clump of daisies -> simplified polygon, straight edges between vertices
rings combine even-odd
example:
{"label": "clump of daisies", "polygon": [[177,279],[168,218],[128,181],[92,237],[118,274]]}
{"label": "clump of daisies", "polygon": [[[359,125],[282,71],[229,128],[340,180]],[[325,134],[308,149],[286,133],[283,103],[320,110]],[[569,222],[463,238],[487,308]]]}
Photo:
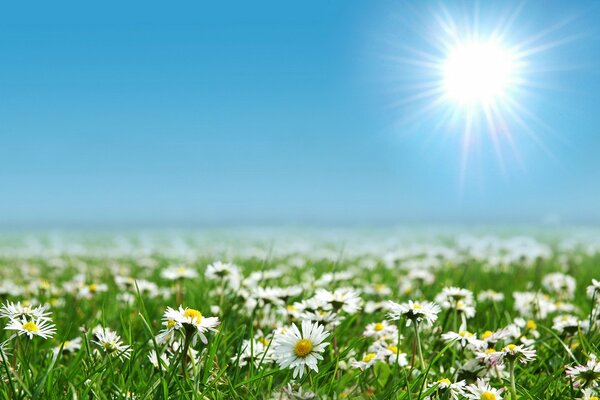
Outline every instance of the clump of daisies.
{"label": "clump of daisies", "polygon": [[389,311],[388,314],[388,319],[393,320],[399,320],[403,317],[406,321],[406,326],[413,325],[417,350],[421,367],[423,368],[425,364],[423,357],[420,336],[419,327],[423,322],[430,327],[436,321],[438,315],[441,310],[439,306],[432,302],[416,302],[409,300],[408,302],[399,304],[392,301],[388,301],[387,306]]}
{"label": "clump of daisies", "polygon": [[5,329],[11,331],[15,331],[17,336],[26,336],[29,340],[35,337],[39,337],[43,339],[50,339],[56,332],[56,328],[51,319],[51,315],[46,306],[38,306],[32,307],[28,305],[23,305],[19,302],[13,303],[9,301],[0,308],[0,317],[9,319]]}
{"label": "clump of daisies", "polygon": [[322,354],[328,344],[325,340],[330,334],[325,330],[324,326],[314,322],[304,320],[301,324],[301,330],[294,324],[275,336],[273,346],[273,357],[281,368],[288,368],[293,369],[293,378],[302,377],[306,371],[313,370],[318,373],[318,368],[317,364],[319,360],[323,360]]}

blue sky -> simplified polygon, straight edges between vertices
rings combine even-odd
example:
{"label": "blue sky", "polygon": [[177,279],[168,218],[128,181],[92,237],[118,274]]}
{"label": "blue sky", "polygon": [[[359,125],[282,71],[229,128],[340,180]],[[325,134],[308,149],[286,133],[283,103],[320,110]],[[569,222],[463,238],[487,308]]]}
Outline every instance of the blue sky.
{"label": "blue sky", "polygon": [[[544,34],[540,43],[563,43],[530,56],[529,78],[536,83],[535,88],[519,96],[540,122],[528,123],[543,143],[543,148],[518,129],[512,134],[522,161],[519,165],[507,154],[503,171],[492,146],[483,134],[478,150],[470,150],[467,172],[461,175],[460,127],[441,124],[434,111],[417,120],[411,119],[423,104],[402,102],[415,91],[405,84],[424,77],[419,69],[396,59],[408,57],[407,48],[431,51],[428,40],[439,34],[434,17],[441,10],[441,2],[300,1],[239,2],[210,3],[108,2],[94,5],[80,2],[4,4],[0,13],[0,226],[136,224],[358,223],[363,224],[415,222],[536,222],[553,215],[567,222],[599,222],[600,214],[600,33],[595,23],[600,19],[600,6],[590,2],[529,2],[524,5],[506,38],[516,43],[559,24],[558,28]],[[478,13],[483,31],[520,4],[481,2]],[[473,16],[472,2],[446,5],[447,11],[459,21]]]}

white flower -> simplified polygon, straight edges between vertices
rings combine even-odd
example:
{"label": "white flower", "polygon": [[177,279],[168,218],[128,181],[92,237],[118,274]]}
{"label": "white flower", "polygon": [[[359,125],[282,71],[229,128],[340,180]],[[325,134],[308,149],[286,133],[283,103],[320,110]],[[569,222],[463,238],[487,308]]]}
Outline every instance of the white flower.
{"label": "white flower", "polygon": [[348,288],[337,288],[333,292],[323,289],[316,289],[315,298],[320,302],[326,304],[326,309],[332,309],[337,312],[341,310],[349,314],[355,314],[361,307],[361,299],[358,293],[354,289]]}
{"label": "white flower", "polygon": [[408,302],[399,304],[391,301],[386,302],[389,310],[388,318],[392,320],[397,320],[403,317],[407,319],[406,326],[410,326],[412,322],[419,323],[423,320],[425,320],[426,324],[430,326],[436,321],[437,315],[441,310],[437,304],[430,302],[414,302],[410,299]]}
{"label": "white flower", "polygon": [[523,364],[525,364],[533,360],[536,356],[536,352],[533,348],[523,345],[508,344],[500,351],[494,352],[491,357],[495,363],[498,363],[505,359],[512,361],[517,361]]}
{"label": "white flower", "polygon": [[94,329],[94,333],[95,339],[91,341],[101,347],[104,351],[106,353],[112,357],[118,357],[120,360],[129,359],[131,354],[131,346],[124,345],[119,335],[115,332],[108,328]]}
{"label": "white flower", "polygon": [[208,343],[205,333],[209,331],[217,332],[215,328],[219,325],[219,321],[218,317],[206,317],[201,314],[201,312],[195,309],[185,307],[185,308],[180,305],[178,311],[168,306],[163,317],[163,324],[166,328],[162,334],[166,336],[175,331],[179,331],[185,334],[193,334],[193,343],[194,345],[198,335],[204,344]]}
{"label": "white flower", "polygon": [[194,270],[185,266],[171,266],[161,272],[161,277],[165,279],[175,281],[173,280],[188,279],[193,279],[197,277],[198,273]]}
{"label": "white flower", "polygon": [[574,278],[568,275],[562,273],[556,272],[555,273],[551,273],[545,276],[542,281],[542,284],[546,290],[551,293],[559,296],[562,298],[572,298],[575,292],[576,286],[576,282]]}
{"label": "white flower", "polygon": [[81,348],[82,344],[82,338],[78,337],[71,340],[66,340],[59,345],[55,347],[54,351],[57,352],[62,351],[62,353],[72,353],[77,351]]}
{"label": "white flower", "polygon": [[480,301],[484,301],[499,302],[504,301],[504,294],[502,293],[497,292],[493,290],[487,290],[480,292],[478,295],[478,300]]}
{"label": "white flower", "polygon": [[235,264],[229,263],[225,263],[218,261],[207,266],[205,274],[206,279],[211,280],[221,280],[225,281],[230,289],[235,290],[239,289],[241,281],[241,274],[239,268]]}
{"label": "white flower", "polygon": [[595,279],[592,279],[592,284],[587,287],[586,289],[586,293],[589,298],[594,298],[598,301],[600,301],[600,281]]}
{"label": "white flower", "polygon": [[497,389],[493,388],[487,383],[483,380],[478,378],[475,384],[472,384],[465,387],[465,394],[468,399],[477,400],[502,400],[502,395],[503,389]]}
{"label": "white flower", "polygon": [[479,340],[475,334],[469,332],[469,331],[464,330],[459,332],[452,332],[452,331],[442,334],[442,338],[446,343],[456,341],[463,348],[467,346],[475,351],[484,349],[487,347],[487,343],[483,340]]}
{"label": "white flower", "polygon": [[429,387],[436,387],[436,391],[440,397],[447,392],[452,400],[458,400],[460,396],[464,396],[464,388],[466,384],[464,380],[459,381],[454,383],[447,378],[443,378],[429,385]]}
{"label": "white flower", "polygon": [[45,320],[50,320],[50,313],[47,306],[40,306],[32,307],[28,305],[23,305],[19,302],[15,303],[9,301],[1,306],[0,311],[0,317],[12,319],[20,319],[24,317],[28,319]]}
{"label": "white flower", "polygon": [[19,319],[11,319],[5,328],[7,330],[13,330],[17,331],[18,335],[26,335],[32,340],[34,336],[38,336],[47,339],[53,336],[56,331],[55,326],[49,319],[41,318],[31,318],[29,319],[23,316]]}
{"label": "white flower", "polygon": [[397,334],[397,327],[384,320],[380,322],[371,323],[367,325],[364,332],[363,331],[363,336],[368,337],[373,337],[376,339],[383,337],[391,336]]}
{"label": "white flower", "polygon": [[153,367],[157,369],[164,368],[168,368],[170,364],[170,361],[166,353],[163,352],[160,356],[161,357],[158,356],[155,350],[151,350],[148,355],[148,358]]}
{"label": "white flower", "polygon": [[384,357],[382,353],[371,352],[364,354],[361,360],[355,360],[351,362],[351,366],[358,369],[363,370],[367,369],[371,367],[378,361],[383,361]]}
{"label": "white flower", "polygon": [[572,379],[574,387],[580,387],[585,388],[591,386],[596,387],[600,378],[600,363],[594,354],[590,354],[588,361],[585,365],[579,365],[572,367],[568,367],[566,370],[566,375]]}
{"label": "white flower", "polygon": [[301,326],[302,331],[293,323],[286,332],[279,336],[275,336],[274,349],[274,357],[281,368],[293,368],[293,378],[304,376],[305,367],[318,372],[317,361],[324,359],[321,354],[329,343],[324,341],[330,334],[323,329],[325,328],[321,325],[304,320]]}

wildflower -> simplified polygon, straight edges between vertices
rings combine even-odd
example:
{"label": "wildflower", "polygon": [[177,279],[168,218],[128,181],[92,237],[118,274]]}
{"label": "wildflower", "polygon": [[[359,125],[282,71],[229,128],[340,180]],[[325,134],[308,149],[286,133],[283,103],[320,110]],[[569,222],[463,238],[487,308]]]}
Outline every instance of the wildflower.
{"label": "wildflower", "polygon": [[204,344],[208,343],[205,333],[208,331],[212,331],[216,332],[215,328],[219,325],[219,321],[218,317],[206,317],[201,314],[201,312],[195,309],[179,306],[178,311],[168,306],[163,317],[163,324],[166,328],[161,335],[167,335],[176,331],[182,332],[186,337],[188,336],[192,338],[192,343],[195,344],[196,338],[198,335]]}
{"label": "wildflower", "polygon": [[379,338],[396,334],[398,330],[397,327],[384,320],[384,321],[372,323],[367,325],[364,332],[363,331],[363,336],[368,337],[373,337],[377,339]]}
{"label": "wildflower", "polygon": [[504,294],[497,292],[493,290],[487,290],[479,292],[478,296],[478,300],[484,302],[482,301],[500,302],[504,301]]}
{"label": "wildflower", "polygon": [[82,337],[78,337],[71,340],[67,340],[63,341],[60,345],[55,347],[54,351],[58,353],[60,350],[64,354],[69,353],[73,353],[77,351],[81,348],[82,344]]}
{"label": "wildflower", "polygon": [[586,289],[586,293],[588,297],[592,299],[595,298],[596,300],[600,300],[600,281],[595,279],[592,279],[592,284],[587,287]]}
{"label": "wildflower", "polygon": [[477,379],[476,383],[464,387],[466,399],[479,400],[502,400],[502,395],[503,389],[496,389],[491,387],[488,383],[481,379]]}
{"label": "wildflower", "polygon": [[437,320],[437,316],[441,309],[437,304],[430,302],[414,302],[410,299],[408,302],[399,304],[391,301],[386,302],[389,310],[388,317],[391,320],[397,320],[403,317],[407,319],[406,326],[410,326],[413,323],[419,323],[424,320],[426,324],[430,326]]}
{"label": "wildflower", "polygon": [[198,273],[194,270],[188,267],[184,266],[171,266],[161,272],[161,277],[165,279],[173,281],[177,280],[186,279],[193,279],[197,277]]}
{"label": "wildflower", "polygon": [[349,314],[354,314],[361,308],[361,299],[358,293],[354,290],[350,288],[339,288],[332,292],[324,289],[317,289],[315,296],[316,300],[325,304],[326,309],[332,309],[337,312],[343,311]]}
{"label": "wildflower", "polygon": [[568,367],[566,370],[566,374],[573,382],[573,386],[582,388],[593,387],[597,387],[600,380],[600,363],[594,354],[590,354],[588,361],[585,365],[579,365],[572,367]]}
{"label": "wildflower", "polygon": [[465,330],[458,332],[452,332],[452,331],[442,334],[442,338],[446,343],[454,341],[464,348],[464,347],[468,346],[473,349],[485,349],[487,346],[485,341],[477,339],[476,335]]}
{"label": "wildflower", "polygon": [[45,320],[50,320],[50,313],[47,306],[40,306],[32,307],[29,305],[21,304],[21,302],[13,303],[9,301],[1,306],[0,311],[0,317],[12,319],[20,319],[24,317],[28,319]]}
{"label": "wildflower", "polygon": [[164,368],[168,368],[170,364],[170,361],[166,353],[163,352],[159,357],[155,350],[151,350],[148,355],[148,358],[153,367],[157,369]]}
{"label": "wildflower", "polygon": [[241,280],[241,274],[239,268],[235,264],[229,263],[225,263],[218,261],[207,266],[205,273],[206,279],[211,280],[221,281],[225,283],[229,288],[233,290],[237,290],[240,286]]}
{"label": "wildflower", "polygon": [[104,352],[112,357],[118,357],[122,361],[125,359],[129,359],[132,351],[131,346],[125,345],[121,340],[120,336],[110,329],[101,327],[100,329],[95,329],[94,334],[95,338],[92,342],[98,345]]}
{"label": "wildflower", "polygon": [[306,368],[311,369],[318,373],[317,361],[324,359],[321,354],[329,343],[324,341],[330,334],[325,331],[323,326],[309,321],[302,321],[301,328],[301,332],[296,325],[292,324],[283,335],[275,337],[274,350],[274,357],[281,368],[293,368],[293,378],[302,377]]}
{"label": "wildflower", "polygon": [[463,380],[457,382],[453,382],[447,378],[442,378],[430,384],[429,387],[436,387],[435,393],[440,397],[445,396],[446,399],[448,395],[451,400],[458,400],[460,397],[465,395],[464,389],[467,383]]}
{"label": "wildflower", "polygon": [[29,339],[33,339],[34,336],[38,336],[44,339],[48,339],[54,335],[56,331],[55,326],[49,319],[43,318],[31,318],[29,319],[23,316],[19,319],[11,319],[5,328],[7,330],[16,330],[18,335],[26,335]]}
{"label": "wildflower", "polygon": [[380,353],[370,352],[364,354],[361,360],[355,360],[351,363],[352,367],[357,368],[363,370],[367,369],[371,367],[378,361],[383,360],[383,355]]}

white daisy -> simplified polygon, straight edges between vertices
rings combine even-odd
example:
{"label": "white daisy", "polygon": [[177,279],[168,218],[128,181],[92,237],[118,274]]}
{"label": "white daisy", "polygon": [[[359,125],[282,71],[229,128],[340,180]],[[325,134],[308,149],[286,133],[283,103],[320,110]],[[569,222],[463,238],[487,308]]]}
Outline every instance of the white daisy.
{"label": "white daisy", "polygon": [[108,328],[102,328],[100,329],[95,329],[93,335],[94,333],[95,339],[91,341],[101,347],[103,351],[112,357],[118,357],[122,361],[125,359],[129,359],[132,351],[131,346],[123,344],[119,335],[115,332]]}
{"label": "white daisy", "polygon": [[419,323],[423,320],[425,320],[426,324],[430,326],[437,320],[437,316],[441,309],[437,304],[425,301],[423,302],[414,302],[410,299],[408,302],[399,304],[392,301],[386,303],[389,310],[388,317],[391,320],[397,320],[403,317],[407,319],[406,326],[410,326],[412,322]]}
{"label": "white daisy", "polygon": [[503,389],[497,389],[493,388],[487,383],[481,379],[477,379],[476,383],[469,385],[464,388],[466,397],[473,400],[502,400],[502,395]]}
{"label": "white daisy", "polygon": [[161,277],[165,279],[173,281],[183,279],[193,279],[197,277],[198,273],[194,270],[188,267],[184,266],[171,266],[161,272]]}
{"label": "white daisy", "polygon": [[38,336],[47,339],[53,336],[56,331],[55,326],[50,320],[42,318],[31,318],[29,319],[24,316],[19,319],[11,319],[5,328],[7,330],[12,330],[17,331],[18,335],[27,335],[32,340],[34,336]]}
{"label": "white daisy", "polygon": [[324,359],[321,354],[329,343],[324,341],[329,335],[322,325],[304,320],[301,326],[302,332],[294,323],[288,328],[284,334],[275,337],[274,348],[274,357],[281,368],[293,368],[293,378],[304,376],[305,367],[318,372],[317,361]]}
{"label": "white daisy", "polygon": [[176,331],[180,331],[184,334],[188,334],[193,335],[193,345],[195,343],[197,335],[205,345],[208,341],[205,335],[207,331],[217,332],[215,328],[219,325],[219,321],[218,317],[206,317],[201,314],[201,312],[195,309],[179,306],[178,311],[168,306],[163,317],[163,324],[166,328],[161,335],[168,335]]}

